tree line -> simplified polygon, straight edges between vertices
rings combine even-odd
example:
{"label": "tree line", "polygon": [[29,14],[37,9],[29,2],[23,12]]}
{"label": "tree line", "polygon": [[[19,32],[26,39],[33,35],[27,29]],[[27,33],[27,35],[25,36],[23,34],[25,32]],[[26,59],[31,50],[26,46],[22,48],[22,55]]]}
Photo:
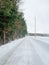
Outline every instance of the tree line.
{"label": "tree line", "polygon": [[25,35],[26,33],[27,35],[27,29],[25,21],[23,14],[24,13],[19,11],[19,7],[21,2],[21,0],[0,0],[0,44],[4,44],[8,42],[17,38],[24,37]]}

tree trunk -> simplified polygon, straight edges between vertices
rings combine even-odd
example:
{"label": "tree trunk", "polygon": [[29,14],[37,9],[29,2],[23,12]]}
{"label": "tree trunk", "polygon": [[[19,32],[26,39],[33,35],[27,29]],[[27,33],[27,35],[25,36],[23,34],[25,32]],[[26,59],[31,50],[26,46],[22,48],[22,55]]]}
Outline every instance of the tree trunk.
{"label": "tree trunk", "polygon": [[7,43],[6,42],[6,38],[5,34],[6,34],[4,30],[3,32],[3,44]]}

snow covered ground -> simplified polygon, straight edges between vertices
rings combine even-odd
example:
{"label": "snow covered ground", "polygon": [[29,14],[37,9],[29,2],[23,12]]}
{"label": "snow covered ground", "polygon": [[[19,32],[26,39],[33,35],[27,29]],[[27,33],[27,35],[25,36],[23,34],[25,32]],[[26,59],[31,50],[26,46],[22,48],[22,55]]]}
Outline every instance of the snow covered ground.
{"label": "snow covered ground", "polygon": [[42,37],[39,36],[35,38],[37,39],[49,44],[49,37]]}
{"label": "snow covered ground", "polygon": [[24,39],[18,39],[20,40],[15,40],[11,42],[10,42],[7,44],[0,46],[0,65],[4,65],[2,64],[6,63],[7,59],[11,56],[15,49],[20,45],[23,40]]}
{"label": "snow covered ground", "polygon": [[33,39],[33,36],[31,41],[34,41],[34,45],[33,43],[35,50],[36,48],[36,51],[40,57],[44,64],[45,65],[49,65],[49,37],[45,38],[47,37],[43,38],[45,37],[37,37]]}
{"label": "snow covered ground", "polygon": [[25,36],[27,37],[17,40],[15,40],[11,42],[0,47],[0,65],[49,65],[49,37],[45,38],[47,37],[35,37],[37,38],[30,36]]}

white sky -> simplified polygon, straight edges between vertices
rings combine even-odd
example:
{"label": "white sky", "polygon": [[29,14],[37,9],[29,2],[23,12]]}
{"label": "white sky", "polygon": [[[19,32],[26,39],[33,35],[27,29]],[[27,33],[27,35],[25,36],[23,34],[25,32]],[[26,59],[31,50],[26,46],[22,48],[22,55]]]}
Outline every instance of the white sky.
{"label": "white sky", "polygon": [[27,26],[28,32],[29,32],[33,33],[35,28],[34,29],[35,24],[34,26],[35,20],[35,15],[36,17],[36,24],[37,22],[36,27],[36,32],[43,33],[49,33],[49,0],[23,0],[24,3],[23,3],[21,7],[23,10],[25,19],[26,19]]}

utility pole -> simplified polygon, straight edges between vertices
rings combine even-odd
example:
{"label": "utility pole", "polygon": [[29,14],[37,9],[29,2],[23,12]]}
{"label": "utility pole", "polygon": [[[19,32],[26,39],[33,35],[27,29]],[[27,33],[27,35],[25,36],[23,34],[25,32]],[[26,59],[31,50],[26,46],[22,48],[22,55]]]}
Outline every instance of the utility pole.
{"label": "utility pole", "polygon": [[35,35],[36,33],[36,15],[35,17]]}
{"label": "utility pole", "polygon": [[35,17],[35,33],[34,31],[36,37],[36,15]]}

